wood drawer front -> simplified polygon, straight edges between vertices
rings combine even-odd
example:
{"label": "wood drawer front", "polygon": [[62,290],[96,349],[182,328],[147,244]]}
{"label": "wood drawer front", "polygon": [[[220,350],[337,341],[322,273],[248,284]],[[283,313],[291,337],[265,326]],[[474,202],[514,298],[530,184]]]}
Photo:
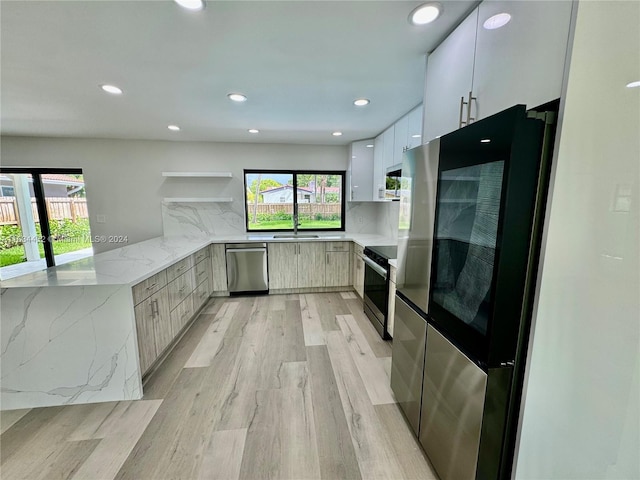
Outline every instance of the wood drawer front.
{"label": "wood drawer front", "polygon": [[168,284],[169,302],[170,310],[174,310],[185,298],[193,292],[194,288],[194,279],[193,270],[190,270],[181,275]]}
{"label": "wood drawer front", "polygon": [[193,256],[194,260],[193,264],[197,264],[205,259],[209,257],[209,250],[208,246],[204,248],[203,248],[195,253]]}
{"label": "wood drawer front", "polygon": [[194,312],[192,295],[188,295],[170,314],[171,321],[172,335],[175,338],[192,317]]}
{"label": "wood drawer front", "polygon": [[210,263],[208,261],[208,256],[207,259],[196,264],[194,268],[195,280],[195,286],[200,285],[203,281],[208,280],[210,267]]}
{"label": "wood drawer front", "polygon": [[354,242],[353,245],[354,253],[359,256],[364,256],[363,251],[364,249],[365,248]]}
{"label": "wood drawer front", "polygon": [[167,282],[170,282],[186,272],[193,266],[192,260],[192,256],[190,256],[177,262],[166,269]]}
{"label": "wood drawer front", "polygon": [[353,243],[348,241],[345,241],[341,242],[326,242],[325,245],[325,251],[328,252],[349,252],[350,250],[350,244]]}
{"label": "wood drawer front", "polygon": [[198,310],[209,298],[209,283],[207,278],[205,281],[201,282],[196,288],[193,293],[193,308],[194,312]]}
{"label": "wood drawer front", "polygon": [[150,296],[157,292],[167,284],[167,275],[165,270],[164,270],[148,278],[132,287],[134,305],[137,305]]}

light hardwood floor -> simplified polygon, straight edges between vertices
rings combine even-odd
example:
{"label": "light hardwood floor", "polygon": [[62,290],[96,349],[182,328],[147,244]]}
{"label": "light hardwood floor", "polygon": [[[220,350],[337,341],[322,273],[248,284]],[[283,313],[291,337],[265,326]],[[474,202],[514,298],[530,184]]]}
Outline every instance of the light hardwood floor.
{"label": "light hardwood floor", "polygon": [[344,292],[221,298],[211,299],[196,321],[156,372],[146,381],[143,400],[1,412],[0,475],[2,479],[261,479],[437,479],[395,402],[389,386],[390,345],[382,341],[362,312],[362,303],[354,294]]}

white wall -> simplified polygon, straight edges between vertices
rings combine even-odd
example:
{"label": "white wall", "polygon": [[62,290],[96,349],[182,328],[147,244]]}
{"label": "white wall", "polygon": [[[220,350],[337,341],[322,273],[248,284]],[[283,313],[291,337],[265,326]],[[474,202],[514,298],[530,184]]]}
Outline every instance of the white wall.
{"label": "white wall", "polygon": [[[348,148],[344,146],[327,146],[153,141],[19,137],[1,137],[1,166],[81,167],[85,175],[93,235],[128,235],[130,242],[137,242],[163,234],[161,201],[163,197],[234,197],[234,204],[217,204],[235,212],[230,227],[232,231],[244,232],[242,168],[299,169],[324,169],[347,170]],[[376,233],[378,207],[372,204],[347,204],[346,228],[350,232]],[[163,178],[160,173],[166,170],[220,170],[233,172],[233,179],[197,179]],[[122,245],[95,244],[97,253]],[[98,224],[95,217],[99,214],[106,215],[106,223]]]}
{"label": "white wall", "polygon": [[567,83],[564,110],[544,249],[543,268],[539,288],[515,476],[520,479],[640,479],[639,409],[640,327],[640,220],[638,196],[640,192],[640,88],[628,89],[625,84],[640,79],[640,2],[581,1],[578,7],[574,44]]}

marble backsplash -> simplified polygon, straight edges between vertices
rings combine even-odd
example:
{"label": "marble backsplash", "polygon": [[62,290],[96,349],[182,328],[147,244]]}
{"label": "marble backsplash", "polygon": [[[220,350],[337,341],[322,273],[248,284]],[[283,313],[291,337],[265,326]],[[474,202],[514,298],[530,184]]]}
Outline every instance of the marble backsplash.
{"label": "marble backsplash", "polygon": [[[162,208],[163,231],[165,236],[186,235],[198,235],[203,234],[216,236],[239,235],[246,234],[243,204],[238,202],[229,203],[163,203]],[[393,238],[397,237],[398,207],[398,202],[381,203],[363,202],[347,202],[346,207],[346,232],[353,233],[382,234]]]}

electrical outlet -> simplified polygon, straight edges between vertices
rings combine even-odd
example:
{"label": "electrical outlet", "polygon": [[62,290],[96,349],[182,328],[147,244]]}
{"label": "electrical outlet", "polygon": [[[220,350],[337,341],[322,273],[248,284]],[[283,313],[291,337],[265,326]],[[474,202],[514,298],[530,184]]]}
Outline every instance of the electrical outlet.
{"label": "electrical outlet", "polygon": [[357,223],[361,225],[364,223],[364,220],[362,216],[358,216],[360,217],[357,217]]}
{"label": "electrical outlet", "polygon": [[96,217],[96,222],[99,223],[103,224],[106,223],[106,215],[102,214],[97,214]]}

